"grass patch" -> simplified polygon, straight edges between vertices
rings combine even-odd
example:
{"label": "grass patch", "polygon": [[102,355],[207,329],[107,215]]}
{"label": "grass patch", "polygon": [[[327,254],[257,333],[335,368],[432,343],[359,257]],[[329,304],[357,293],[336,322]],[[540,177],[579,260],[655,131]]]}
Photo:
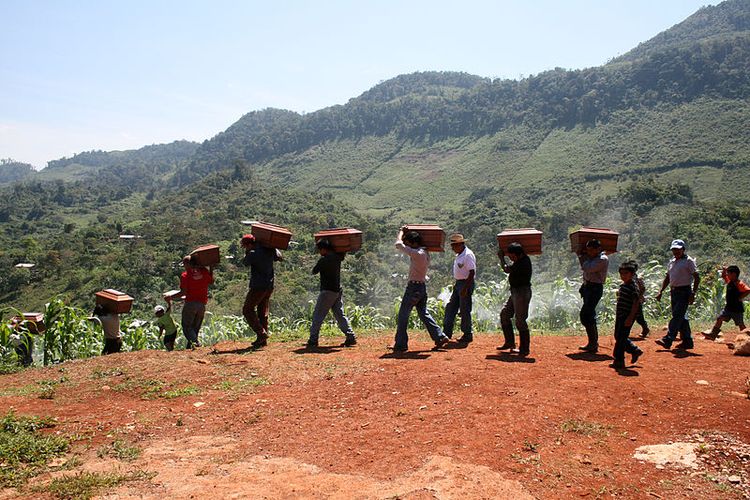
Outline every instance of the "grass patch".
{"label": "grass patch", "polygon": [[160,394],[159,397],[163,398],[170,399],[186,396],[195,395],[199,394],[201,392],[199,388],[195,386],[185,386],[187,387],[173,389]]}
{"label": "grass patch", "polygon": [[212,389],[232,392],[240,392],[246,389],[254,387],[258,387],[269,384],[269,380],[263,377],[257,377],[246,378],[241,378],[237,380],[224,380],[218,384],[214,385]]}
{"label": "grass patch", "polygon": [[561,424],[561,430],[565,432],[570,432],[588,436],[599,435],[608,435],[611,427],[607,425],[575,419],[569,419]]}
{"label": "grass patch", "polygon": [[70,446],[69,440],[64,437],[39,433],[40,429],[55,427],[53,422],[50,418],[24,417],[18,417],[12,412],[8,412],[0,421],[0,487],[14,487],[23,484],[30,478],[42,472],[50,459],[61,455],[67,452]]}
{"label": "grass patch", "polygon": [[116,440],[111,444],[105,445],[99,448],[96,455],[100,458],[110,457],[125,461],[132,461],[138,458],[143,450],[136,446],[129,446],[124,440]]}
{"label": "grass patch", "polygon": [[139,470],[123,474],[113,472],[105,473],[82,472],[74,475],[57,478],[44,485],[35,486],[32,491],[39,493],[46,493],[54,495],[57,499],[84,500],[89,499],[107,489],[116,487],[126,482],[149,480],[157,474]]}
{"label": "grass patch", "polygon": [[97,367],[93,369],[90,378],[95,379],[100,379],[112,377],[125,375],[127,373],[123,368],[117,367],[106,368],[102,367]]}

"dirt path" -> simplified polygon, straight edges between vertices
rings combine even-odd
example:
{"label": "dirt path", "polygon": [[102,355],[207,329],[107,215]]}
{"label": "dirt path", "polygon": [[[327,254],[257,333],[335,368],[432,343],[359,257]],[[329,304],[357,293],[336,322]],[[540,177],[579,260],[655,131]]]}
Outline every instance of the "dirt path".
{"label": "dirt path", "polygon": [[[295,344],[274,344],[260,352],[243,351],[247,344],[227,343],[190,352],[151,352],[125,353],[0,377],[3,389],[0,404],[21,414],[50,415],[59,419],[58,431],[82,436],[72,450],[83,462],[76,470],[145,470],[156,474],[150,481],[130,482],[109,493],[116,497],[231,498],[553,498],[616,496],[627,498],[749,498],[750,487],[750,402],[746,395],[750,358],[733,357],[725,345],[699,341],[693,353],[666,352],[649,340],[640,343],[646,354],[636,367],[619,374],[609,368],[611,344],[599,355],[578,354],[579,337],[533,337],[531,357],[523,359],[496,351],[498,336],[481,336],[465,350],[454,344],[438,352],[431,352],[425,334],[418,334],[410,346],[425,349],[397,357],[385,353],[388,336],[365,336],[355,349],[332,347],[308,353]],[[633,457],[640,446],[688,442],[696,457],[693,466],[639,460]],[[117,440],[141,450],[139,458],[124,462],[100,452]],[[58,380],[53,399],[39,399],[37,393],[21,394],[40,380]],[[49,475],[35,478],[36,484],[49,480]]]}

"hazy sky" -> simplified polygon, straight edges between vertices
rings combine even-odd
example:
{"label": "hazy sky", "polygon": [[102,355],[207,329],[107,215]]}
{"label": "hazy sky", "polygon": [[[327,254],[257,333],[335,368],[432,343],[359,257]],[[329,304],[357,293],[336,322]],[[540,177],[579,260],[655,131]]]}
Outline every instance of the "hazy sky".
{"label": "hazy sky", "polygon": [[501,1],[385,0],[373,1],[129,0],[0,0],[0,156],[44,167],[47,161],[93,149],[129,149],[181,139],[200,141],[213,137],[249,111],[273,107],[309,112],[347,101],[383,80],[414,71],[435,70],[463,71],[486,77],[518,78],[556,67],[571,69],[600,65],[679,22],[704,5],[716,5],[716,0],[509,0]]}

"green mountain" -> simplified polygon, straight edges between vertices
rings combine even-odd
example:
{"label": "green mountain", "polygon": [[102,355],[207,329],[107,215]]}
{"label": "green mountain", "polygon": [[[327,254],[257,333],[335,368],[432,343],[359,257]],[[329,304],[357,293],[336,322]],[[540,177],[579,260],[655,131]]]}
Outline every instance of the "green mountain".
{"label": "green mountain", "polygon": [[15,161],[11,159],[0,159],[0,184],[12,183],[26,178],[34,174],[34,169],[32,165]]}
{"label": "green mountain", "polygon": [[[178,258],[195,246],[215,240],[226,254],[236,255],[242,219],[266,220],[291,226],[298,242],[280,269],[277,311],[294,316],[314,294],[315,282],[306,274],[313,261],[311,233],[324,227],[353,225],[366,231],[365,251],[347,260],[346,285],[358,304],[388,304],[398,293],[405,264],[390,248],[397,228],[404,222],[438,222],[449,232],[464,231],[482,263],[479,279],[502,279],[495,266],[495,234],[506,227],[538,227],[545,232],[545,254],[534,261],[539,283],[578,273],[566,242],[569,229],[585,224],[613,228],[621,232],[621,258],[665,260],[665,247],[674,236],[684,237],[701,262],[735,261],[746,269],[750,261],[750,87],[750,1],[733,1],[700,10],[690,18],[603,66],[579,70],[554,69],[519,81],[490,79],[454,72],[412,73],[385,81],[346,103],[303,115],[274,108],[248,113],[222,133],[200,144],[180,142],[125,152],[89,152],[53,162],[40,173],[4,189],[0,201],[0,266],[7,269],[23,259],[39,264],[31,273],[15,269],[0,279],[0,303],[30,307],[59,292],[75,303],[86,304],[94,290],[112,286],[132,293],[145,307],[176,282]],[[213,293],[212,310],[237,311],[246,285],[244,271],[227,259]],[[434,287],[449,283],[450,254],[434,257]],[[143,237],[129,242],[118,240],[123,231]]]}

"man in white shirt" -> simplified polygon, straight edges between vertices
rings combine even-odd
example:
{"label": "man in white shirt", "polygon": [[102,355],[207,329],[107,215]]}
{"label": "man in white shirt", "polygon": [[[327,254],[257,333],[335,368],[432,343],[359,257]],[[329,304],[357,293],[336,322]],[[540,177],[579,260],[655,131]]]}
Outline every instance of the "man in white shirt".
{"label": "man in white shirt", "polygon": [[410,315],[412,308],[416,308],[419,316],[429,333],[437,348],[441,347],[450,341],[427,310],[426,274],[431,260],[426,248],[422,244],[421,235],[413,230],[405,234],[403,227],[399,232],[395,244],[396,248],[410,257],[409,280],[398,312],[397,329],[393,348],[394,352],[406,352],[408,348],[408,338],[407,329]]}
{"label": "man in white shirt", "polygon": [[656,297],[657,301],[660,301],[664,290],[669,284],[670,288],[671,309],[672,317],[669,322],[667,334],[655,343],[669,350],[679,331],[682,341],[676,348],[683,349],[692,349],[694,345],[687,313],[689,305],[693,305],[700,281],[695,260],[687,255],[685,241],[676,238],[671,245],[673,256],[668,265],[668,269],[660,290]]}
{"label": "man in white shirt", "polygon": [[473,341],[472,323],[471,319],[472,303],[476,270],[476,256],[466,245],[463,235],[457,233],[450,236],[451,247],[456,255],[453,265],[453,276],[456,281],[449,301],[446,305],[443,327],[443,331],[448,338],[452,338],[456,314],[460,311],[462,337],[457,340],[461,343],[469,343]]}

